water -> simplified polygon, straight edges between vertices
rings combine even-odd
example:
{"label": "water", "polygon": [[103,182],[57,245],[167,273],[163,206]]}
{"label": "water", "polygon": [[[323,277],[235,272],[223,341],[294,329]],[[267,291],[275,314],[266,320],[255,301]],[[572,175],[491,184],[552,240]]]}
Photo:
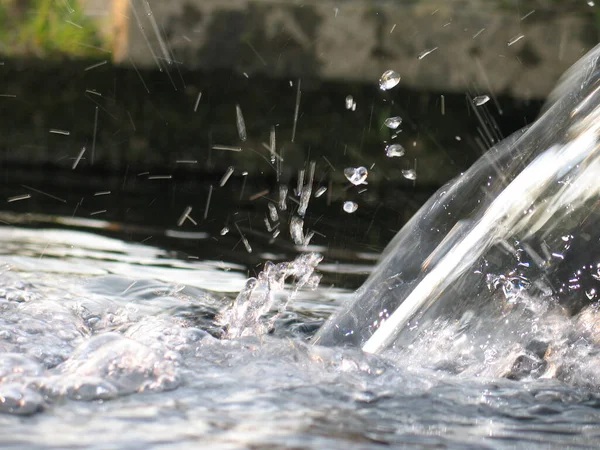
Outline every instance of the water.
{"label": "water", "polygon": [[402,174],[406,179],[411,180],[416,180],[417,176],[416,171],[413,169],[405,169],[407,170],[402,170]]}
{"label": "water", "polygon": [[382,75],[379,81],[379,86],[381,90],[386,91],[392,89],[398,85],[401,80],[401,76],[397,72],[393,70],[386,70]]}
{"label": "water", "polygon": [[387,156],[390,157],[399,157],[404,156],[405,152],[405,150],[403,146],[399,144],[391,144],[387,146],[386,145],[385,151]]}
{"label": "water", "polygon": [[401,360],[415,361],[426,355],[422,363],[460,373],[521,378],[557,378],[565,382],[597,388],[600,374],[596,359],[598,341],[594,329],[598,322],[596,294],[600,277],[596,248],[598,239],[595,223],[598,188],[598,117],[600,113],[597,83],[600,72],[597,47],[566,73],[538,121],[499,144],[454,182],[442,187],[388,246],[379,265],[351,303],[345,307],[320,331],[316,341],[322,344],[353,342],[370,352],[392,352]]}
{"label": "water", "polygon": [[384,121],[384,125],[389,128],[394,130],[398,128],[401,124],[402,122],[402,118],[398,116],[393,116],[395,117],[390,117],[385,119]]}
{"label": "water", "polygon": [[481,106],[487,103],[490,99],[491,98],[487,95],[479,95],[481,96],[474,97],[473,100],[473,104],[476,106]]}
{"label": "water", "polygon": [[354,185],[358,185],[362,184],[366,181],[368,174],[368,170],[364,167],[351,167],[344,169],[344,175],[348,181],[349,181]]}
{"label": "water", "polygon": [[[548,379],[518,381],[483,373],[454,373],[439,361],[443,352],[468,353],[464,343],[447,339],[439,352],[426,355],[414,350],[403,355],[367,355],[358,349],[314,346],[306,341],[350,293],[334,289],[300,290],[282,313],[278,306],[266,316],[274,319],[269,333],[225,340],[217,317],[227,309],[246,282],[241,267],[221,262],[173,260],[161,249],[68,230],[3,228],[0,243],[4,264],[1,271],[0,378],[2,440],[4,448],[187,448],[194,446],[221,448],[275,447],[328,448],[379,448],[383,445],[460,448],[528,448],[554,446],[593,448],[600,432],[600,399],[595,390]],[[275,302],[288,300],[289,291],[276,293]]]}
{"label": "water", "polygon": [[[358,346],[320,346],[316,332],[340,325],[339,316],[357,305],[348,278],[362,279],[374,270],[372,281],[393,272],[391,290],[359,290],[360,328],[346,330],[337,345],[391,320],[396,304],[380,305],[398,294],[400,258],[427,269],[448,253],[458,255],[468,268],[481,253],[461,254],[453,247],[468,228],[459,213],[476,214],[479,202],[487,206],[525,165],[516,151],[504,155],[518,167],[487,165],[493,179],[473,178],[490,189],[460,191],[452,204],[437,196],[431,199],[434,227],[399,234],[374,271],[380,235],[368,233],[375,227],[394,234],[423,192],[413,189],[401,207],[372,207],[389,193],[377,178],[398,180],[403,174],[414,188],[417,168],[404,170],[403,160],[386,160],[377,140],[378,163],[339,140],[345,133],[327,126],[314,135],[333,150],[318,163],[354,184],[339,189],[308,159],[292,163],[298,148],[286,151],[287,176],[280,166],[271,174],[277,182],[263,199],[265,185],[246,184],[249,168],[229,159],[266,146],[265,162],[280,163],[289,137],[280,129],[280,148],[276,148],[275,130],[280,118],[252,113],[253,102],[244,101],[244,116],[236,104],[236,125],[232,122],[232,102],[209,93],[229,90],[205,86],[207,95],[191,90],[187,110],[200,111],[211,102],[225,105],[222,122],[233,128],[236,136],[210,130],[208,144],[224,160],[202,189],[165,172],[107,180],[93,192],[146,181],[147,196],[123,205],[105,195],[107,208],[114,206],[123,222],[73,219],[76,213],[99,214],[104,211],[83,192],[57,191],[65,176],[50,179],[51,197],[19,182],[7,192],[8,202],[51,209],[44,200],[58,201],[62,217],[0,214],[0,417],[3,448],[380,448],[385,446],[428,448],[596,448],[600,429],[597,287],[600,274],[585,235],[594,232],[594,219],[568,224],[564,217],[580,218],[585,206],[593,219],[595,189],[580,189],[598,179],[589,159],[559,175],[566,188],[548,199],[549,208],[539,208],[523,239],[503,239],[467,279],[444,278],[450,288],[438,306],[400,328],[404,333],[377,354],[364,353]],[[357,142],[390,122],[392,110],[402,113],[413,143],[408,155],[427,159],[416,139],[431,130],[405,92],[397,90],[396,104],[391,92],[379,93],[394,107],[374,108],[373,93],[352,95],[349,116],[365,122],[347,124],[348,142]],[[566,135],[551,130],[565,130],[560,113],[537,128],[530,142],[533,150],[552,140],[551,164],[530,178],[529,188],[561,168],[560,151],[590,131],[595,96],[582,102]],[[295,80],[287,100],[292,142],[300,143],[311,119],[320,122],[310,84]],[[89,127],[91,147],[72,146],[68,169],[88,165],[107,125],[98,125],[98,106]],[[559,87],[549,105],[580,91],[591,78],[584,62]],[[549,287],[538,273],[547,262],[568,255],[569,248],[583,259],[549,275],[560,282]],[[451,103],[443,94],[435,110],[453,117],[465,97]],[[400,83],[400,74],[388,70],[379,81],[380,90],[388,91]],[[526,216],[517,206],[529,193],[512,191],[501,203]],[[419,179],[448,162],[419,159]],[[256,88],[271,111],[277,96]],[[528,152],[515,144],[519,133],[498,147]],[[133,204],[145,216],[137,222],[127,215]],[[152,214],[164,220],[160,229],[145,223]],[[394,172],[380,171],[381,163],[401,162]],[[245,187],[249,202],[234,207],[233,197],[242,199]],[[544,242],[548,222],[558,226]],[[478,125],[496,130],[486,116]],[[161,145],[166,148],[177,133],[170,133]],[[171,197],[167,203],[160,195],[168,187]],[[558,292],[566,301],[549,301]],[[300,170],[296,184],[288,174]],[[341,88],[336,105],[347,95]],[[498,224],[511,222],[496,214]],[[463,131],[451,126],[451,137]],[[368,197],[379,187],[381,197]],[[573,298],[586,300],[573,308]],[[149,122],[136,115],[140,127]],[[405,199],[396,189],[390,196]],[[13,173],[5,171],[6,184]]]}
{"label": "water", "polygon": [[343,205],[343,210],[348,213],[354,213],[358,209],[358,205],[356,202],[350,201],[346,201]]}

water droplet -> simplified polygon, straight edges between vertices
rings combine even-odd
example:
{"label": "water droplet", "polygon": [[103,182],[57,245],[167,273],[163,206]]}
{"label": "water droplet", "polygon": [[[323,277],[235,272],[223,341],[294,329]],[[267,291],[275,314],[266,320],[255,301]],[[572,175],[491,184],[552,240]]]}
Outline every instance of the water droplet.
{"label": "water droplet", "polygon": [[402,170],[402,175],[407,179],[412,180],[416,180],[417,177],[416,172],[416,171],[412,169],[408,169],[406,170]]}
{"label": "water droplet", "polygon": [[355,168],[351,167],[344,169],[344,175],[352,184],[357,185],[364,183],[368,175],[368,170],[363,166]]}
{"label": "water droplet", "polygon": [[343,205],[343,210],[348,213],[354,213],[358,208],[358,204],[352,201],[345,201]]}
{"label": "water droplet", "polygon": [[473,104],[476,106],[481,106],[488,102],[490,99],[491,98],[487,95],[482,95],[474,98],[473,99]]}
{"label": "water droplet", "polygon": [[236,122],[239,138],[242,141],[246,141],[247,138],[245,122],[242,113],[241,109],[239,105],[236,105]]}
{"label": "water droplet", "polygon": [[229,228],[228,227],[224,227],[220,232],[220,233],[223,237],[225,235],[229,232]]}
{"label": "water droplet", "polygon": [[398,144],[393,144],[386,146],[385,152],[388,157],[400,157],[404,155],[405,154],[405,150],[402,145]]}
{"label": "water droplet", "polygon": [[424,58],[439,48],[437,47],[430,49],[424,51],[419,54],[418,59],[420,60]]}
{"label": "water droplet", "polygon": [[317,198],[321,196],[327,191],[327,187],[321,187],[316,191],[314,196]]}
{"label": "water droplet", "polygon": [[590,1],[587,2],[588,6],[593,7],[595,4],[595,2],[590,0]]}
{"label": "water droplet", "polygon": [[400,126],[402,122],[402,118],[398,116],[394,116],[396,117],[390,117],[386,119],[385,118],[384,125],[387,127],[391,129],[396,129]]}
{"label": "water droplet", "polygon": [[302,245],[304,241],[303,226],[304,222],[301,218],[297,216],[293,216],[290,222],[290,235],[292,239],[296,245]]}
{"label": "water droplet", "polygon": [[348,95],[345,100],[345,105],[346,109],[351,110],[355,110],[356,106],[355,106],[356,104],[352,96],[350,95]]}
{"label": "water droplet", "polygon": [[521,34],[512,38],[507,42],[507,46],[510,46],[514,44],[519,41],[525,37],[525,36]]}
{"label": "water droplet", "polygon": [[385,91],[393,88],[399,83],[401,79],[400,75],[396,72],[392,70],[388,70],[383,73],[379,81],[379,86],[381,90]]}
{"label": "water droplet", "polygon": [[463,139],[459,136],[455,136],[456,141],[460,141]]}

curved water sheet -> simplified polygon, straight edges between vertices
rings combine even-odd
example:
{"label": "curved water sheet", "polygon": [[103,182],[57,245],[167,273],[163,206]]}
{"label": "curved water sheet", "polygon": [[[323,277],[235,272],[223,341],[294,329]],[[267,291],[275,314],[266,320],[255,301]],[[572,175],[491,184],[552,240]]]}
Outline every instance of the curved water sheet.
{"label": "curved water sheet", "polygon": [[[599,230],[600,158],[599,146],[600,118],[600,47],[596,47],[565,74],[539,119],[528,128],[516,133],[490,150],[465,173],[438,191],[404,227],[387,247],[371,276],[356,293],[353,300],[337,312],[316,336],[315,342],[327,345],[351,344],[362,346],[366,352],[379,352],[391,348],[414,356],[425,355],[431,360],[461,360],[466,364],[454,364],[453,370],[462,370],[476,361],[499,362],[497,354],[512,348],[511,364],[517,358],[531,358],[531,364],[545,367],[549,355],[557,355],[561,343],[574,340],[580,343],[579,352],[599,339],[589,334],[597,322],[596,303],[600,289],[600,234]],[[498,366],[495,375],[504,374]]]}

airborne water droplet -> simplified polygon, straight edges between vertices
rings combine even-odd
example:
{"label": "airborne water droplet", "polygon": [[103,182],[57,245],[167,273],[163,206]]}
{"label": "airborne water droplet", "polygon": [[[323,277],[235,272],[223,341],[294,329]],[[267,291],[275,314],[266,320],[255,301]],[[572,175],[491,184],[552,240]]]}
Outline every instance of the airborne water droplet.
{"label": "airborne water droplet", "polygon": [[400,75],[396,72],[392,70],[388,70],[383,73],[379,81],[379,86],[381,90],[385,91],[393,88],[399,83],[401,79]]}
{"label": "airborne water droplet", "polygon": [[296,245],[302,245],[304,241],[303,228],[304,222],[301,218],[297,216],[293,216],[290,222],[290,235],[292,239]]}
{"label": "airborne water droplet", "polygon": [[271,203],[268,203],[269,215],[271,221],[276,222],[279,220],[278,213],[275,204]]}
{"label": "airborne water droplet", "polygon": [[491,98],[487,95],[482,95],[474,98],[473,99],[473,104],[476,106],[481,106],[488,102],[490,99]]}
{"label": "airborne water droplet", "polygon": [[327,191],[327,187],[321,187],[314,193],[315,198],[317,198],[321,196]]}
{"label": "airborne water droplet", "polygon": [[223,237],[225,235],[229,232],[229,228],[228,227],[224,227],[220,232],[220,233]]}
{"label": "airborne water droplet", "polygon": [[396,129],[400,126],[402,122],[402,118],[398,116],[394,116],[396,117],[390,117],[386,119],[385,118],[384,125],[387,127],[391,129]]}
{"label": "airborne water droplet", "polygon": [[416,172],[414,169],[408,169],[406,170],[402,170],[402,175],[407,179],[412,180],[416,180],[417,177]]}
{"label": "airborne water droplet", "polygon": [[364,183],[368,175],[368,170],[363,166],[355,168],[351,167],[344,169],[344,175],[352,184],[357,185]]}
{"label": "airborne water droplet", "polygon": [[241,141],[246,141],[247,138],[245,122],[243,116],[241,109],[239,105],[236,105],[236,124],[238,132],[238,135]]}
{"label": "airborne water droplet", "polygon": [[510,46],[514,44],[524,38],[525,36],[521,34],[518,35],[512,38],[507,42],[507,46]]}
{"label": "airborne water droplet", "polygon": [[424,58],[438,49],[438,47],[434,47],[436,48],[429,49],[424,51],[419,54],[418,59],[420,60]]}
{"label": "airborne water droplet", "polygon": [[358,204],[352,201],[345,201],[343,205],[343,210],[348,213],[354,213],[358,208]]}
{"label": "airborne water droplet", "polygon": [[385,152],[388,157],[400,157],[404,155],[405,154],[405,150],[402,145],[398,144],[393,144],[386,146]]}
{"label": "airborne water droplet", "polygon": [[350,95],[348,95],[345,100],[345,105],[346,109],[350,110],[354,110],[352,109],[355,108],[355,103],[353,97]]}

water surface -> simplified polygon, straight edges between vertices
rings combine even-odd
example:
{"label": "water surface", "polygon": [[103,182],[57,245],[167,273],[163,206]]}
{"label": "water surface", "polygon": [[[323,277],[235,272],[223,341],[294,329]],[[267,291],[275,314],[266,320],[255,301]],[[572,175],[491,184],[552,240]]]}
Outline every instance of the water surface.
{"label": "water surface", "polygon": [[[170,258],[165,250],[69,229],[3,227],[0,242],[2,257],[0,304],[3,312],[0,321],[0,420],[5,448],[188,448],[194,444],[214,448],[377,448],[389,445],[425,448],[471,448],[594,447],[600,432],[600,401],[596,387],[525,375],[518,380],[480,369],[460,372],[439,364],[440,354],[415,351],[378,356],[363,354],[359,349],[312,346],[306,340],[350,293],[323,283],[315,290],[301,290],[267,334],[225,340],[216,316],[227,308],[246,281],[244,267],[222,261],[188,261]],[[455,335],[446,338],[447,347],[461,347]],[[292,290],[276,294],[284,300]]]}

